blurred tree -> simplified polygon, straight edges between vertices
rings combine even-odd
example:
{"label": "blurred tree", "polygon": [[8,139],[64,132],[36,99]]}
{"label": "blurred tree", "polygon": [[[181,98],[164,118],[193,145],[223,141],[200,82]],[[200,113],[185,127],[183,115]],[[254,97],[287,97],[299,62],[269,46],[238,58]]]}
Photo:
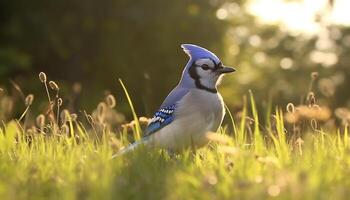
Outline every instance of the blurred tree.
{"label": "blurred tree", "polygon": [[267,100],[271,96],[274,102],[280,105],[286,105],[289,101],[298,104],[308,94],[311,73],[315,71],[320,73],[312,88],[320,102],[334,107],[343,106],[350,106],[350,93],[348,92],[350,84],[350,57],[348,56],[350,49],[350,28],[342,26],[330,24],[327,20],[327,15],[315,15],[315,22],[318,23],[321,29],[316,35],[310,35],[299,33],[290,32],[282,28],[284,26],[263,24],[248,13],[240,3],[229,1],[221,5],[217,14],[221,14],[222,19],[230,24],[225,36],[226,62],[232,65],[237,65],[239,70],[237,71],[236,76],[230,76],[222,90],[225,96],[231,100],[227,102],[233,107],[241,105],[242,101],[240,96],[245,93],[250,89],[252,89],[256,97],[260,100],[259,104],[265,104],[261,101]]}
{"label": "blurred tree", "polygon": [[311,71],[318,71],[320,75],[314,86],[318,99],[334,107],[349,104],[350,68],[350,28],[327,24],[321,14],[314,19],[323,27],[319,34],[306,36],[289,32],[277,25],[264,25],[246,11],[246,0],[198,0],[190,1],[182,0],[169,2],[161,0],[148,1],[110,0],[99,2],[89,0],[82,2],[77,0],[47,1],[2,0],[0,4],[0,79],[21,77],[28,87],[36,88],[38,84],[27,81],[36,77],[37,72],[46,71],[50,78],[83,83],[83,95],[81,99],[86,105],[95,104],[101,97],[102,89],[117,90],[117,94],[123,94],[115,78],[122,78],[130,91],[138,112],[149,116],[160,104],[166,95],[177,82],[187,58],[180,48],[180,43],[195,43],[206,47],[216,52],[220,57],[224,57],[225,64],[236,66],[238,70],[235,75],[227,77],[221,90],[228,104],[234,108],[242,105],[241,96],[251,88],[258,100],[267,100],[269,95],[275,96],[274,102],[282,105],[288,102],[299,103],[301,97],[307,94]]}
{"label": "blurred tree", "polygon": [[36,77],[38,71],[45,71],[52,79],[67,80],[73,82],[79,81],[83,83],[83,92],[85,87],[89,89],[84,98],[95,103],[100,97],[96,91],[100,91],[104,88],[115,89],[116,78],[120,77],[125,81],[140,112],[147,103],[152,113],[161,102],[170,89],[177,83],[183,66],[186,62],[187,58],[180,48],[180,43],[196,43],[218,51],[225,31],[224,22],[216,19],[215,14],[219,2],[198,0],[189,2],[185,0],[169,2],[161,0],[148,1],[110,0],[99,2],[88,0],[83,3],[77,0],[49,1],[34,0],[29,2],[21,0],[11,1],[4,0],[1,4],[1,32],[0,55],[0,77],[4,78],[13,77]]}

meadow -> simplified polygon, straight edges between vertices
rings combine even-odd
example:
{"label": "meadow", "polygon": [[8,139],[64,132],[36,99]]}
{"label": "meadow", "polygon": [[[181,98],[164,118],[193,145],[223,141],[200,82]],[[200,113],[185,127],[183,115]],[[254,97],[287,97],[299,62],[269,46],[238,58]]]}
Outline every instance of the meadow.
{"label": "meadow", "polygon": [[[106,95],[105,100],[99,103],[93,113],[72,113],[67,109],[59,93],[60,87],[54,81],[49,81],[44,73],[40,73],[39,78],[47,96],[47,108],[41,113],[31,113],[32,117],[28,117],[33,101],[45,101],[41,99],[36,100],[32,94],[25,95],[15,83],[14,87],[23,97],[23,103],[26,108],[18,117],[10,119],[5,118],[5,110],[0,110],[2,121],[0,132],[0,199],[175,199],[347,199],[350,194],[350,142],[349,127],[350,113],[346,108],[331,109],[317,104],[317,99],[312,91],[312,81],[317,78],[317,74],[313,74],[307,96],[301,105],[292,104],[276,106],[271,104],[267,110],[258,110],[252,92],[241,98],[244,105],[240,113],[231,113],[227,108],[226,121],[217,133],[207,134],[212,143],[201,149],[190,149],[176,153],[170,153],[165,150],[141,147],[133,152],[111,159],[118,150],[135,140],[139,140],[142,135],[142,130],[148,122],[148,118],[138,116],[125,86],[120,79],[120,83],[124,89],[124,96],[128,100],[134,120],[114,127],[109,117],[119,106],[112,94]],[[1,89],[0,99],[1,105],[11,105],[11,100],[5,89]]]}

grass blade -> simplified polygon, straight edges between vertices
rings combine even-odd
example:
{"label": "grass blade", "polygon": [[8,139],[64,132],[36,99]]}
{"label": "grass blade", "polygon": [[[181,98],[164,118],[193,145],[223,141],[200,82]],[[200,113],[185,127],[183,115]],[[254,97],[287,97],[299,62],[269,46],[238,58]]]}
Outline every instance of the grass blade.
{"label": "grass blade", "polygon": [[139,122],[138,117],[135,110],[129,94],[122,80],[120,79],[118,79],[122,87],[125,94],[131,110],[132,112],[133,118],[135,122],[135,125],[136,129],[135,134],[134,136],[136,141],[140,140],[141,138],[141,128]]}

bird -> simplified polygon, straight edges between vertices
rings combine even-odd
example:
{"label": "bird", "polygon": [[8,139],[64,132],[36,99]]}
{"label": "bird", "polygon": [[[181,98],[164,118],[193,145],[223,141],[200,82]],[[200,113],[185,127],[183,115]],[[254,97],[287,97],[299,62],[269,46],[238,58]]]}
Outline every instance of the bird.
{"label": "bird", "polygon": [[217,89],[224,74],[235,72],[235,68],[224,66],[218,57],[210,51],[202,47],[192,44],[182,44],[181,46],[185,53],[189,56],[189,60],[184,68],[180,81],[177,85],[168,95],[163,102],[158,110],[151,119],[145,131],[145,136],[140,140],[135,142],[123,149],[113,156],[114,157],[133,150],[141,145],[151,146],[172,151],[177,151],[189,148],[205,146],[209,141],[206,136],[210,132],[216,132],[221,125],[225,114],[224,101]]}

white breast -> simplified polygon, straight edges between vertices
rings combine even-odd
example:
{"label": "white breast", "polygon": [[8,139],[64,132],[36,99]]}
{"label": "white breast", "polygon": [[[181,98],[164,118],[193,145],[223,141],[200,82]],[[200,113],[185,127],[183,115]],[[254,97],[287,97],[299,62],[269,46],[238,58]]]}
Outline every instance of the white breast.
{"label": "white breast", "polygon": [[197,146],[199,147],[204,145],[208,142],[205,136],[208,131],[217,131],[223,119],[224,113],[224,108],[222,98],[219,93],[211,93],[203,90],[195,89],[188,93],[178,104],[175,114],[175,119],[172,123],[153,134],[153,141],[155,146],[176,150],[193,146]]}

